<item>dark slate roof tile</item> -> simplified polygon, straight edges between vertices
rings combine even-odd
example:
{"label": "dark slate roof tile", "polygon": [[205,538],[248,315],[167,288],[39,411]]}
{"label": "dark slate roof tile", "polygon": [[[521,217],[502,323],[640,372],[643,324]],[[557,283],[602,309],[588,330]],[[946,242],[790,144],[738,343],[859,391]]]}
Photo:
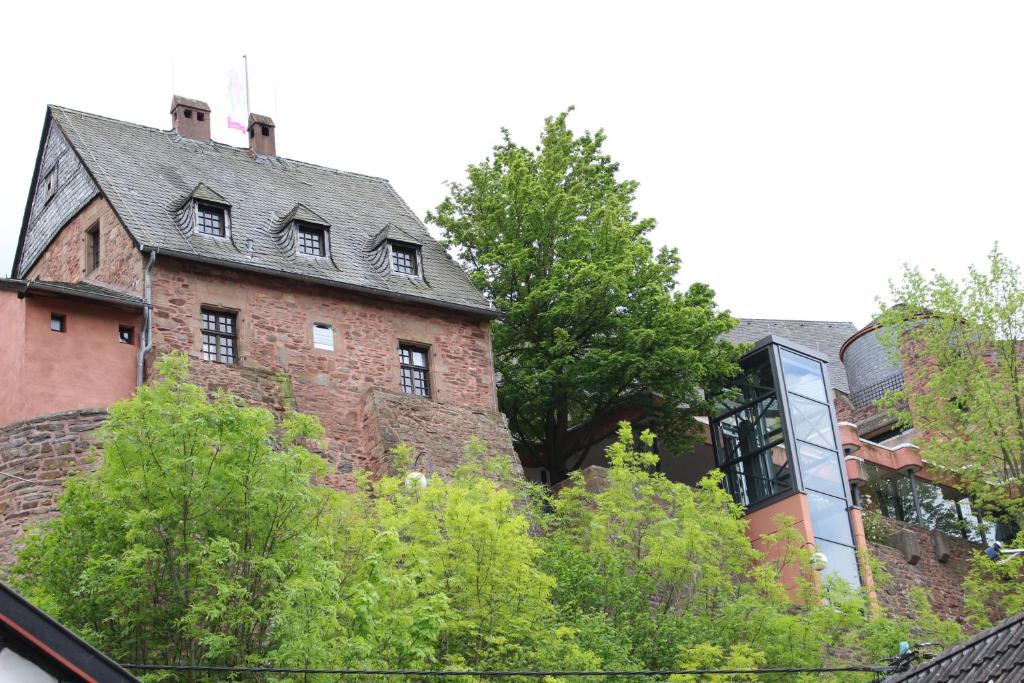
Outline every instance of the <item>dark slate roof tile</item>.
{"label": "dark slate roof tile", "polygon": [[[280,157],[250,156],[248,149],[182,137],[171,131],[164,131],[52,105],[52,116],[94,175],[100,187],[138,243],[178,255],[295,276],[319,278],[338,285],[372,289],[386,296],[418,300],[495,316],[493,308],[388,183],[380,178],[340,171]],[[331,227],[329,259],[307,259],[283,247],[279,233],[280,222],[300,204]],[[366,245],[372,238],[393,227],[396,238],[422,245],[423,279],[416,280],[382,271],[366,258]],[[194,233],[179,204],[202,184],[231,206],[231,239],[212,239]]]}
{"label": "dark slate roof tile", "polygon": [[733,343],[746,343],[755,342],[768,335],[772,334],[785,338],[819,352],[828,358],[828,368],[832,386],[849,394],[849,385],[844,366],[839,357],[839,351],[843,343],[852,335],[857,332],[857,328],[852,322],[767,319],[750,319],[740,318],[736,327],[722,337]]}
{"label": "dark slate roof tile", "polygon": [[1007,682],[1024,680],[1024,612],[1004,620],[992,628],[977,634],[965,642],[905,672],[896,674],[886,679],[886,683],[983,683],[990,681]]}

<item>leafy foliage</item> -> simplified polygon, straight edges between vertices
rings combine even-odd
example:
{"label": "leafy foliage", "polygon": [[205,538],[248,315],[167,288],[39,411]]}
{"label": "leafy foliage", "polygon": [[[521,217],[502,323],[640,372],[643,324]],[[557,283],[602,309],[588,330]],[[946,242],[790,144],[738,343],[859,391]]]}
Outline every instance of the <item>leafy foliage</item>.
{"label": "leafy foliage", "polygon": [[879,320],[885,333],[882,338],[892,352],[902,359],[906,387],[887,396],[881,405],[895,414],[905,426],[915,427],[915,440],[929,465],[954,477],[992,517],[1004,513],[1016,517],[1024,508],[1020,494],[1024,481],[1024,294],[1019,269],[994,247],[986,271],[972,267],[962,283],[938,274],[928,279],[916,269],[907,269],[901,282],[892,286],[892,297],[897,304],[884,309]]}
{"label": "leafy foliage", "polygon": [[678,442],[694,424],[693,415],[709,414],[704,389],[711,395],[735,370],[736,348],[719,338],[735,321],[715,307],[713,291],[699,283],[682,292],[675,290],[681,260],[675,250],[654,251],[648,237],[655,224],[653,219],[640,219],[632,207],[638,183],[617,180],[618,165],[603,152],[604,132],[575,136],[567,126],[567,112],[546,120],[540,143],[534,150],[515,144],[507,130],[492,157],[468,168],[468,184],[450,184],[450,194],[427,219],[440,226],[477,284],[503,315],[494,327],[495,368],[500,373],[499,400],[516,438],[559,479],[576,467],[585,450],[606,435],[625,410],[642,411],[656,419],[662,436]]}
{"label": "leafy foliage", "polygon": [[[201,389],[186,382],[186,361],[175,355],[159,362],[159,379],[115,407],[101,434],[103,462],[96,472],[73,479],[60,500],[60,514],[31,536],[14,570],[18,585],[30,598],[118,660],[131,662],[338,668],[454,668],[570,670],[723,666],[815,666],[823,663],[868,662],[893,653],[896,642],[947,628],[927,614],[916,622],[881,617],[868,610],[864,596],[836,583],[823,589],[805,580],[793,595],[779,586],[780,571],[809,567],[793,530],[766,539],[765,556],[748,541],[741,513],[713,475],[694,489],[651,472],[653,434],[644,433],[637,447],[627,424],[609,453],[608,481],[600,491],[587,490],[580,474],[555,498],[512,476],[507,462],[487,459],[481,443],[470,443],[461,466],[448,480],[401,471],[345,494],[317,484],[325,465],[304,446],[321,433],[314,419],[292,413],[280,421],[223,393],[209,400]],[[152,673],[149,680],[201,680],[167,673]],[[408,466],[408,449],[398,448],[395,460]]]}

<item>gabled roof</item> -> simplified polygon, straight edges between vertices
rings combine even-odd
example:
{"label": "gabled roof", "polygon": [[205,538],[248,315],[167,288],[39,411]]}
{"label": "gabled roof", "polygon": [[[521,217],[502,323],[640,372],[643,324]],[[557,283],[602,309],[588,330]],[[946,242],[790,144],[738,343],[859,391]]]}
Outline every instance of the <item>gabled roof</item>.
{"label": "gabled roof", "polygon": [[61,680],[90,683],[138,683],[138,679],[126,671],[111,659],[91,646],[44,612],[33,605],[4,583],[0,581],[0,641],[21,657],[29,660]]}
{"label": "gabled roof", "polygon": [[737,327],[721,336],[728,341],[735,343],[753,343],[769,335],[777,335],[802,345],[825,356],[828,361],[828,371],[832,386],[849,394],[849,385],[844,366],[839,357],[839,351],[846,339],[857,332],[857,327],[851,322],[768,319],[749,319],[739,318]]}
{"label": "gabled roof", "polygon": [[1024,680],[1024,612],[1005,620],[993,627],[977,634],[964,643],[948,650],[936,657],[908,671],[885,679],[886,683],[967,683],[1007,682]]}
{"label": "gabled roof", "polygon": [[[48,115],[63,133],[135,241],[144,251],[155,250],[166,255],[306,280],[395,299],[437,305],[491,318],[497,313],[385,180],[273,156],[250,156],[248,149],[182,137],[173,131],[165,131],[51,105]],[[365,244],[389,225],[422,246],[422,264],[429,286],[379,270],[365,259]],[[299,204],[331,226],[330,258],[319,260],[304,258],[282,248],[274,229]],[[181,227],[179,211],[182,202],[202,186],[231,206],[231,239],[209,239]]]}
{"label": "gabled roof", "polygon": [[311,210],[300,203],[295,205],[295,207],[282,219],[281,223],[286,225],[291,222],[296,221],[327,227],[330,225],[326,220]]}
{"label": "gabled roof", "polygon": [[231,205],[225,198],[208,187],[205,183],[200,182],[189,195],[188,199],[192,199],[209,202],[225,206]]}

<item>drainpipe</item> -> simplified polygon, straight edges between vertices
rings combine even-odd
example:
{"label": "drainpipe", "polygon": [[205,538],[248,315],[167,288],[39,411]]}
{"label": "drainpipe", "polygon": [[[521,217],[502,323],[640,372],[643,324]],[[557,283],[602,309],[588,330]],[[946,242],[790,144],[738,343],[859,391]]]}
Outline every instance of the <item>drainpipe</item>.
{"label": "drainpipe", "polygon": [[144,276],[144,302],[145,300],[143,327],[141,337],[142,343],[138,352],[137,371],[137,386],[141,386],[144,382],[144,375],[145,357],[152,348],[152,270],[157,253],[157,249],[150,249],[149,257]]}

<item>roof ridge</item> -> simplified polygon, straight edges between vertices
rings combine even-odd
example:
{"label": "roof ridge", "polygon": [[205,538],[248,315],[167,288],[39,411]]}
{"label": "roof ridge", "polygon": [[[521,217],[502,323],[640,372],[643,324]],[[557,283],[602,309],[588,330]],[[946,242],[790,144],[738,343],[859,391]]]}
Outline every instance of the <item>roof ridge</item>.
{"label": "roof ridge", "polygon": [[936,656],[901,674],[893,683],[898,683],[902,680],[906,680],[941,663],[959,655],[969,648],[1001,634],[1024,620],[1024,611],[1006,618],[990,628],[975,634],[964,642],[954,646]]}
{"label": "roof ridge", "polygon": [[[133,127],[142,130],[164,134],[177,134],[173,129],[169,130],[94,113],[84,111],[61,105],[49,104],[48,108],[65,113],[71,113],[112,122]],[[326,166],[279,155],[273,157],[284,161],[341,175],[367,179],[380,182],[390,186],[390,181],[384,177],[333,168]],[[240,147],[212,139],[208,141],[211,145],[248,154],[248,147]],[[195,140],[179,135],[183,139],[191,140],[195,142],[207,142]]]}
{"label": "roof ridge", "polygon": [[817,323],[838,324],[856,326],[852,321],[826,320],[797,319],[779,318],[753,318],[736,316],[736,320],[741,321],[777,322],[808,323]]}

